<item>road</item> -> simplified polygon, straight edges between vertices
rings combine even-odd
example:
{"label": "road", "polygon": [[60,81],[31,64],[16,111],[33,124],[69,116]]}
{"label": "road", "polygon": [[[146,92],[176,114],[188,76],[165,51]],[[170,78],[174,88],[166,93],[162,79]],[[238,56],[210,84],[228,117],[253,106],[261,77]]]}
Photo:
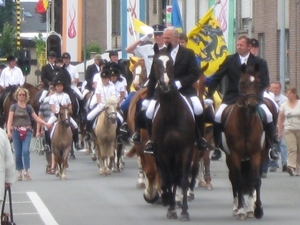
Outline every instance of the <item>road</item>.
{"label": "road", "polygon": [[[148,205],[143,198],[143,190],[136,189],[137,173],[137,164],[135,158],[125,158],[125,167],[123,172],[104,177],[98,174],[98,168],[88,155],[81,151],[76,151],[76,160],[69,160],[69,167],[67,171],[67,181],[62,181],[53,175],[45,174],[45,157],[34,152],[31,153],[31,181],[18,181],[12,186],[14,217],[17,225],[81,225],[85,224],[98,225],[124,224],[139,225],[162,225],[180,223],[166,218],[167,209],[159,205]],[[264,212],[264,216],[261,220],[249,219],[245,221],[238,221],[232,215],[232,197],[230,183],[227,177],[227,168],[224,161],[213,161],[211,166],[213,190],[205,190],[201,188],[196,188],[194,201],[189,203],[189,210],[191,221],[187,224],[205,224],[228,225],[240,223],[244,225],[253,224],[292,225],[299,224],[300,216],[300,177],[291,177],[286,173],[279,171],[268,174],[268,178],[263,179],[262,190],[262,196]],[[179,208],[176,213],[180,214]]]}

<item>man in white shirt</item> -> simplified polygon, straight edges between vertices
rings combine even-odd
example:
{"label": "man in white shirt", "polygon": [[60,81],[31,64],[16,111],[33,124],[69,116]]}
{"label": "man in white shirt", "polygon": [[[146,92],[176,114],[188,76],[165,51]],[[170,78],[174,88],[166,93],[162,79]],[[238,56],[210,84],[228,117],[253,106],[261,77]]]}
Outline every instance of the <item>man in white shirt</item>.
{"label": "man in white shirt", "polygon": [[4,101],[6,97],[10,92],[14,92],[18,87],[23,85],[25,82],[25,78],[20,68],[16,66],[16,58],[13,56],[8,56],[7,59],[8,67],[4,68],[1,74],[0,81],[1,90],[2,92],[0,96],[0,105],[1,111],[2,113],[2,109]]}

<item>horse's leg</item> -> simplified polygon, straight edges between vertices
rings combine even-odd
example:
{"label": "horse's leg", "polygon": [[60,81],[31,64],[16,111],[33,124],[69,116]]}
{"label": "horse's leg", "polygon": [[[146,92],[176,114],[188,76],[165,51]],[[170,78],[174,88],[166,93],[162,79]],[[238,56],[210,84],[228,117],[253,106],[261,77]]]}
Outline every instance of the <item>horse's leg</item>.
{"label": "horse's leg", "polygon": [[119,172],[123,170],[123,165],[121,157],[122,157],[123,144],[117,144],[116,150],[117,154],[116,153],[117,157],[117,162],[116,164],[117,168],[117,172]]}
{"label": "horse's leg", "polygon": [[202,157],[199,162],[199,168],[198,177],[199,181],[198,183],[198,187],[206,187],[206,182],[204,178],[204,162]]}
{"label": "horse's leg", "polygon": [[236,177],[234,171],[233,163],[230,159],[228,155],[226,158],[226,163],[228,167],[229,171],[229,179],[231,183],[232,188],[233,200],[233,216],[237,216],[238,214],[238,196],[237,183]]}
{"label": "horse's leg", "polygon": [[69,147],[66,149],[65,150],[63,154],[62,161],[61,165],[62,163],[62,171],[61,178],[62,180],[66,180],[66,170],[68,166],[68,160],[69,152],[71,151],[71,147]]}
{"label": "horse's leg", "polygon": [[175,184],[172,188],[171,182],[170,184],[169,182],[169,187],[167,188],[168,190],[168,199],[169,205],[167,213],[167,217],[170,219],[178,219],[177,213],[175,208],[176,206],[176,202],[175,200],[176,196],[176,192],[177,188]]}
{"label": "horse's leg", "polygon": [[138,176],[137,187],[137,188],[141,188],[144,189],[146,187],[145,182],[145,177],[144,172],[142,167],[141,158],[142,157],[138,156],[137,159],[139,169]]}
{"label": "horse's leg", "polygon": [[[187,194],[190,183],[188,178],[189,174],[189,168],[190,166],[189,162],[185,162],[186,165],[184,166],[183,171],[181,182],[182,196],[183,194],[182,203],[182,210],[180,218],[181,221],[189,221],[190,219],[188,211]],[[195,176],[196,178],[196,174],[197,174],[196,172]],[[197,164],[199,164],[198,162]]]}
{"label": "horse's leg", "polygon": [[213,187],[211,183],[210,165],[210,151],[204,151],[203,159],[204,167],[204,176],[206,184],[206,186],[205,184],[206,189],[210,190],[214,188]]}
{"label": "horse's leg", "polygon": [[74,151],[73,142],[72,140],[72,142],[70,154],[70,158],[72,159],[76,159]]}
{"label": "horse's leg", "polygon": [[[260,219],[262,218],[264,213],[263,210],[262,205],[260,187],[261,189],[261,177],[260,175],[261,161],[264,161],[260,158],[262,157],[261,153],[257,153],[259,154],[255,154],[251,159],[252,172],[253,180],[253,185],[256,192],[256,197],[254,213],[255,218]],[[253,192],[251,193],[252,195],[252,200],[253,198]]]}
{"label": "horse's leg", "polygon": [[194,189],[196,182],[197,176],[199,172],[199,158],[200,154],[199,151],[195,150],[193,152],[193,158],[191,168],[191,178],[189,186],[188,195],[188,200],[190,201],[194,200]]}

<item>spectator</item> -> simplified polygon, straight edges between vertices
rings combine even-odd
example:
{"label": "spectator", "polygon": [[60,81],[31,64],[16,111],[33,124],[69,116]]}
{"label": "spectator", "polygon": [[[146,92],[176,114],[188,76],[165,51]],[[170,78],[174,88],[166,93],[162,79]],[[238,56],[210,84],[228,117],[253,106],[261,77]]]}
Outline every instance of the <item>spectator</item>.
{"label": "spectator", "polygon": [[280,110],[278,122],[278,138],[281,138],[283,135],[283,128],[284,130],[284,134],[286,141],[288,154],[287,161],[287,172],[292,176],[296,175],[300,177],[300,101],[297,92],[296,88],[289,88],[286,93],[288,100],[281,105]]}

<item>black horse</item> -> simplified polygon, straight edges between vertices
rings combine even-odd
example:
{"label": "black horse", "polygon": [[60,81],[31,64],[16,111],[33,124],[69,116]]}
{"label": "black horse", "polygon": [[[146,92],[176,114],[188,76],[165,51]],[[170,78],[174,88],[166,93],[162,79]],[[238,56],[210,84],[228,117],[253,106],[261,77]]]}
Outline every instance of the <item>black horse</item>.
{"label": "black horse", "polygon": [[171,219],[177,219],[177,213],[175,209],[175,199],[177,186],[181,188],[183,196],[182,205],[181,220],[189,220],[187,197],[187,193],[189,186],[189,176],[195,140],[195,124],[193,114],[189,108],[188,103],[176,88],[173,73],[173,61],[170,55],[171,45],[166,48],[159,51],[157,46],[155,44],[155,53],[153,63],[153,67],[156,78],[158,82],[159,103],[160,105],[153,122],[153,133],[152,138],[155,148],[155,153],[154,153],[157,165],[161,174],[162,183],[161,187],[162,191],[162,199],[163,205],[168,206],[167,217]]}

